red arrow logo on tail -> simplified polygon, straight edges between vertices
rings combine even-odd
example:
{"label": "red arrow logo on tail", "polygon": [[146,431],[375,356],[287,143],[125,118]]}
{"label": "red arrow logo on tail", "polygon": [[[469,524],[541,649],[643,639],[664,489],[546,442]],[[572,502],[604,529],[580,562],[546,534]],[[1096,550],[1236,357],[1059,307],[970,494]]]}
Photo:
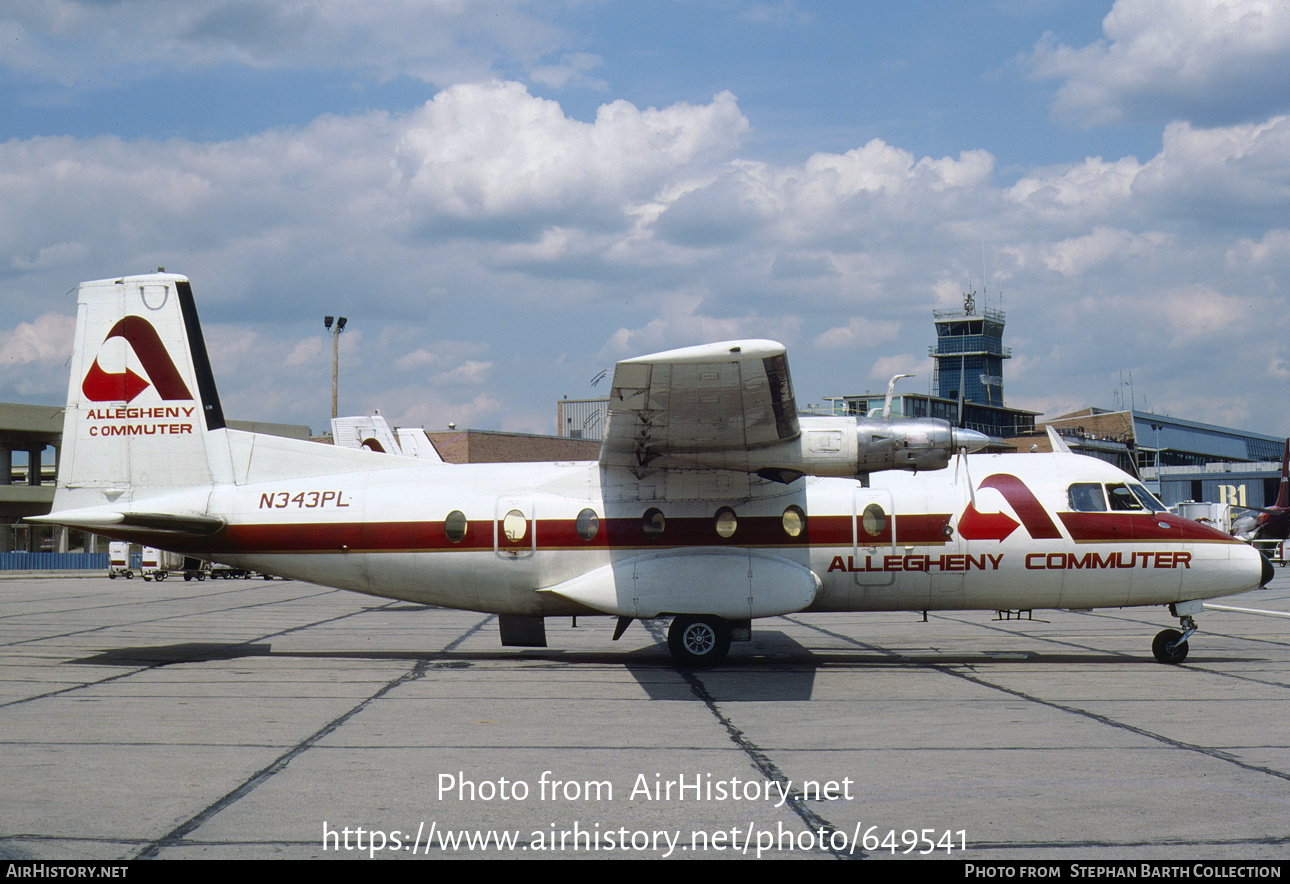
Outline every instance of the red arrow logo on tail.
{"label": "red arrow logo on tail", "polygon": [[958,522],[959,532],[962,537],[969,540],[986,540],[991,539],[1002,541],[1018,527],[1019,523],[1003,512],[983,514],[976,510],[974,504],[970,503]]}
{"label": "red arrow logo on tail", "polygon": [[92,401],[132,401],[137,395],[150,386],[149,382],[128,368],[123,373],[109,373],[103,370],[96,359],[83,381],[82,392]]}
{"label": "red arrow logo on tail", "polygon": [[[163,400],[190,400],[194,398],[170,357],[155,328],[143,317],[132,315],[120,319],[104,338],[104,342],[114,337],[123,337],[136,355]],[[102,369],[96,358],[82,382],[82,392],[90,401],[131,401],[149,386],[149,382],[128,368],[122,373],[109,373]]]}

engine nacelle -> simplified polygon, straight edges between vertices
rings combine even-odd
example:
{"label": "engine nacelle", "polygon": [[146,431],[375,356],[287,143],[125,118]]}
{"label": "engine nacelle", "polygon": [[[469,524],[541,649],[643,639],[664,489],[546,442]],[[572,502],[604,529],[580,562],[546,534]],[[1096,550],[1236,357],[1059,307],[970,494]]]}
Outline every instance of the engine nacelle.
{"label": "engine nacelle", "polygon": [[978,432],[954,428],[947,421],[933,418],[859,418],[856,423],[858,453],[857,466],[858,472],[872,472],[891,469],[932,470],[945,468],[954,454],[962,448],[975,452],[988,443],[989,438]]}
{"label": "engine nacelle", "polygon": [[787,482],[804,475],[836,477],[855,477],[862,474],[887,470],[932,470],[946,468],[955,453],[963,449],[973,453],[986,446],[990,439],[979,432],[952,427],[948,421],[932,418],[856,418],[804,417],[801,421],[801,433],[795,448],[786,445],[765,453],[765,462],[755,470],[761,477]]}

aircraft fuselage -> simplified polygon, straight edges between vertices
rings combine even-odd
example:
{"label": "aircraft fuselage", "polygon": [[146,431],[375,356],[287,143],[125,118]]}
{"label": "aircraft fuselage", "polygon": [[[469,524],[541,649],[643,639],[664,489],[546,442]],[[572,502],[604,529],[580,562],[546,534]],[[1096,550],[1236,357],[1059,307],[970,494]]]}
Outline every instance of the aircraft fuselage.
{"label": "aircraft fuselage", "polygon": [[[971,455],[949,473],[874,473],[868,488],[853,480],[807,477],[786,486],[722,470],[644,476],[591,463],[463,465],[426,464],[373,452],[371,470],[255,482],[256,458],[276,459],[273,443],[230,432],[234,451],[250,446],[245,474],[216,485],[199,509],[222,514],[227,528],[200,540],[126,535],[228,564],[385,597],[492,613],[526,615],[701,613],[711,607],[703,585],[715,575],[692,574],[693,586],[672,587],[656,613],[633,603],[630,588],[612,596],[561,591],[570,581],[620,562],[670,555],[754,555],[757,561],[784,561],[819,579],[812,597],[799,604],[800,594],[750,609],[752,616],[808,611],[1083,608],[1165,604],[1242,592],[1258,584],[1263,562],[1252,548],[1210,528],[1163,511],[1071,511],[1069,485],[1118,486],[1133,480],[1113,467],[1088,457],[1057,454]],[[169,499],[134,506],[184,511],[186,500]]]}

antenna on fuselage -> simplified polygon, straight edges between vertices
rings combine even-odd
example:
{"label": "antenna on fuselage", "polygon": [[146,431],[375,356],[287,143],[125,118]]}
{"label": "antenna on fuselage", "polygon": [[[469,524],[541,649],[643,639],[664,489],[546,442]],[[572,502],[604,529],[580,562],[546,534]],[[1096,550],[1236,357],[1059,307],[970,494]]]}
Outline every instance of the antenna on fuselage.
{"label": "antenna on fuselage", "polygon": [[963,470],[968,486],[971,505],[975,508],[975,490],[974,485],[971,479],[966,446],[961,446],[957,453],[955,468],[955,482],[957,483],[959,464],[962,464]]}
{"label": "antenna on fuselage", "polygon": [[892,377],[889,382],[882,413],[883,419],[890,419],[895,386],[897,381],[904,378],[911,378],[916,376],[912,374],[899,374]]}
{"label": "antenna on fuselage", "polygon": [[1051,424],[1046,426],[1046,430],[1051,447],[1053,452],[1068,453],[1072,453],[1068,443],[1064,440],[1055,428]]}

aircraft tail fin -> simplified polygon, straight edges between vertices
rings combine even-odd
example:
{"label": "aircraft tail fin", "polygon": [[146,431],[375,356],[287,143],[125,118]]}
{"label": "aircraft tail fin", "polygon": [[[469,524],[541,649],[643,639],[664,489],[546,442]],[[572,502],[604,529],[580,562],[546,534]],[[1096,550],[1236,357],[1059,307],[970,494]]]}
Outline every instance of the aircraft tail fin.
{"label": "aircraft tail fin", "polygon": [[382,453],[401,454],[399,443],[385,418],[379,414],[344,417],[332,417],[331,424],[333,443],[339,447],[369,450]]}
{"label": "aircraft tail fin", "polygon": [[82,283],[79,288],[77,321],[54,511],[127,503],[140,497],[211,484],[218,474],[227,474],[229,460],[227,434],[210,432],[224,429],[225,422],[188,279],[179,275],[161,273]]}
{"label": "aircraft tail fin", "polygon": [[425,431],[420,428],[391,428],[385,418],[379,414],[330,419],[334,443],[339,448],[362,449],[404,456],[431,462],[442,463],[442,458],[429,439]]}
{"label": "aircraft tail fin", "polygon": [[443,463],[443,459],[428,437],[424,429],[420,428],[397,428],[396,431],[402,452],[406,455],[427,461]]}

